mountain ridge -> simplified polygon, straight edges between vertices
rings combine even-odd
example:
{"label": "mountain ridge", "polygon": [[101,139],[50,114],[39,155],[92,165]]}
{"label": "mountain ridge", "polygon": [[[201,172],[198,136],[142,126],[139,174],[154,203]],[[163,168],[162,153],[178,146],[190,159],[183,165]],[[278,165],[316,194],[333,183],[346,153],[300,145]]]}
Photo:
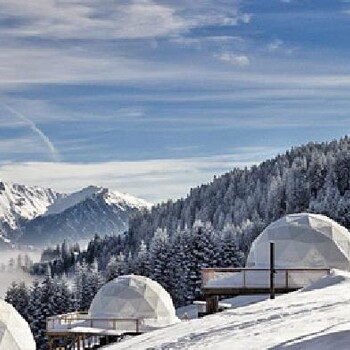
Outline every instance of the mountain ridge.
{"label": "mountain ridge", "polygon": [[[95,234],[119,234],[127,229],[129,217],[133,212],[151,208],[151,204],[134,196],[96,186],[89,186],[72,193],[60,193],[50,188],[43,188],[35,186],[29,186],[0,181],[0,241],[6,245],[13,243],[36,245],[54,244],[59,243],[65,239],[78,241],[82,238],[89,239]],[[101,225],[97,225],[97,221],[101,221]]]}

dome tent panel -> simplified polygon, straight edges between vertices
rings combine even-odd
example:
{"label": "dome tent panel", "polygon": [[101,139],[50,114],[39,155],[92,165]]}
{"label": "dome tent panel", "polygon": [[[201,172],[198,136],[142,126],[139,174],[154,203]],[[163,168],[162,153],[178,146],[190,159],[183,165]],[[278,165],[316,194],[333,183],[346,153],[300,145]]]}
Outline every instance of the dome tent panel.
{"label": "dome tent panel", "polygon": [[23,350],[35,350],[36,348],[35,342],[29,327],[26,321],[22,317],[15,309],[13,306],[0,299],[0,349]]}

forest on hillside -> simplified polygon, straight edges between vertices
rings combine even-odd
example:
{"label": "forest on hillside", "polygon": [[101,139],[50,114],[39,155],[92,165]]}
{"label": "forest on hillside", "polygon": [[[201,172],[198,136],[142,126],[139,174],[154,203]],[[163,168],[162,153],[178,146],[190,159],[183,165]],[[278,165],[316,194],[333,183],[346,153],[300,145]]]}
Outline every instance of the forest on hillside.
{"label": "forest on hillside", "polygon": [[346,227],[350,228],[350,140],[348,136],[340,140],[327,143],[310,143],[306,145],[293,148],[285,153],[258,165],[242,169],[236,168],[221,176],[215,177],[213,181],[208,184],[191,189],[186,198],[155,205],[150,212],[136,214],[130,221],[127,235],[131,251],[136,251],[142,239],[149,244],[157,229],[166,229],[170,237],[178,230],[192,227],[195,221],[210,222],[215,230],[222,231],[231,231],[237,234],[241,233],[248,242],[240,241],[240,247],[245,253],[251,240],[249,233],[251,225],[263,227],[286,214],[305,211],[325,214]]}

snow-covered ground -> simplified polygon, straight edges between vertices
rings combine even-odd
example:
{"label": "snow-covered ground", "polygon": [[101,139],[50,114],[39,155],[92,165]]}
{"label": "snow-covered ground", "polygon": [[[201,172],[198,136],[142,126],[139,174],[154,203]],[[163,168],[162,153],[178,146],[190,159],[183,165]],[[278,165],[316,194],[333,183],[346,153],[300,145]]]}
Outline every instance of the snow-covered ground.
{"label": "snow-covered ground", "polygon": [[238,307],[215,315],[189,321],[184,321],[179,324],[142,335],[108,347],[109,350],[131,349],[135,350],[158,349],[167,350],[174,349],[204,349],[208,350],[233,349],[259,349],[282,349],[295,350],[314,349],[318,350],[343,349],[350,349],[350,274],[336,270],[311,286],[299,291],[278,297],[274,300],[266,300],[242,307]]}

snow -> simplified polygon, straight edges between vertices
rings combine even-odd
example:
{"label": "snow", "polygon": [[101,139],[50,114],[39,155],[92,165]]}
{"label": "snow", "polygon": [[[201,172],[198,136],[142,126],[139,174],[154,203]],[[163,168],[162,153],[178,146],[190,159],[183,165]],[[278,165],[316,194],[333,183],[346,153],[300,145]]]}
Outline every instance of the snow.
{"label": "snow", "polygon": [[[250,305],[237,307],[233,309],[199,319],[187,321],[142,335],[119,343],[105,347],[111,350],[131,349],[135,350],[156,349],[168,350],[173,349],[208,349],[222,350],[241,349],[255,350],[268,349],[318,350],[333,349],[348,349],[350,341],[350,273],[333,269],[330,275],[324,277],[309,287],[289,294],[279,296],[274,300],[265,300]],[[243,301],[246,297],[241,297]]]}
{"label": "snow", "polygon": [[122,233],[127,229],[129,216],[134,210],[149,209],[152,205],[144,200],[136,198],[131,195],[109,190],[110,189],[94,186],[90,186],[70,194],[62,194],[50,189],[0,182],[0,248],[13,248],[14,244],[42,246],[53,245],[60,243],[65,239],[72,242],[77,242],[89,240],[96,234],[102,235]]}
{"label": "snow", "polygon": [[100,335],[121,335],[122,333],[123,332],[112,330],[107,330],[103,328],[99,328],[83,327],[75,327],[68,330],[69,333],[84,333]]}
{"label": "snow", "polygon": [[99,193],[103,193],[105,201],[108,205],[118,205],[119,209],[126,210],[124,206],[141,209],[142,208],[150,208],[151,204],[141,199],[135,197],[129,194],[126,194],[115,191],[110,191],[104,188],[95,186],[89,186],[81,190],[70,194],[59,199],[47,208],[47,210],[44,215],[45,216],[53,214],[58,214],[63,212],[67,209],[72,207],[82,202],[88,198],[90,198]]}
{"label": "snow", "polygon": [[72,193],[61,198],[56,201],[51,205],[47,208],[47,210],[44,214],[44,216],[60,213],[73,206],[84,200],[89,197],[98,192],[102,189],[101,188],[94,186],[89,186],[79,191]]}
{"label": "snow", "polygon": [[145,209],[143,208],[150,209],[152,206],[152,204],[142,199],[138,198],[126,193],[122,193],[117,191],[110,191],[110,196],[106,200],[107,204],[118,204],[122,206],[122,207],[127,206],[138,209]]}
{"label": "snow", "polygon": [[0,182],[0,221],[3,223],[7,223],[11,229],[16,229],[18,226],[18,220],[23,219],[30,220],[46,212],[48,206],[50,206],[54,201],[63,196],[50,189],[44,189],[37,187],[31,187],[15,184]]}

